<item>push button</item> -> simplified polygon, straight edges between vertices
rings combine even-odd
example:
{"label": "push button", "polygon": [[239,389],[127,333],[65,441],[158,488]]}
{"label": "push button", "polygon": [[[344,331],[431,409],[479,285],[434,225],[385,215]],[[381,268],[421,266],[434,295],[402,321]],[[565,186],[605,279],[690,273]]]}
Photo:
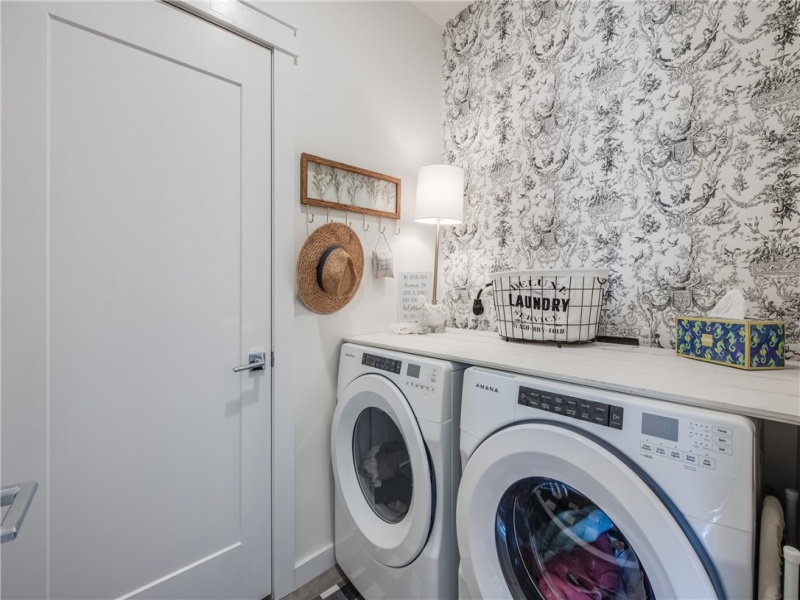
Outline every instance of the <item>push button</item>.
{"label": "push button", "polygon": [[563,414],[566,412],[566,408],[563,398],[558,396],[553,397],[553,407],[552,412],[559,414]]}
{"label": "push button", "polygon": [[733,454],[733,448],[727,446],[716,444],[712,445],[712,450],[716,452],[724,454],[731,455]]}
{"label": "push button", "polygon": [[592,402],[583,400],[578,400],[578,419],[585,421],[590,421],[592,417]]}
{"label": "push button", "polygon": [[573,418],[578,418],[578,400],[573,398],[565,398],[564,402],[565,408],[565,412],[566,416]]}
{"label": "push button", "polygon": [[640,445],[641,450],[644,452],[652,453],[654,448],[653,444],[652,444],[648,442],[641,442]]}
{"label": "push button", "polygon": [[733,437],[733,433],[732,429],[728,427],[714,426],[712,428],[712,432],[720,435]]}
{"label": "push button", "polygon": [[687,453],[684,459],[686,463],[694,464],[694,465],[698,464],[698,456],[690,453]]}
{"label": "push button", "polygon": [[667,454],[667,449],[662,446],[659,445],[655,446],[655,454],[662,456],[666,456]]}
{"label": "push button", "polygon": [[608,426],[608,419],[609,409],[608,405],[600,403],[594,403],[592,415],[592,422],[599,425]]}
{"label": "push button", "polygon": [[527,394],[527,402],[528,406],[536,408],[540,408],[540,399],[539,395],[534,392]]}
{"label": "push button", "polygon": [[706,468],[713,469],[715,469],[715,459],[707,457],[701,457],[700,464],[702,466]]}
{"label": "push button", "polygon": [[731,437],[729,437],[718,435],[714,435],[713,440],[715,444],[729,445],[733,445],[733,441]]}
{"label": "push button", "polygon": [[683,459],[683,452],[679,450],[673,449],[669,449],[668,454],[669,458],[680,461],[684,460]]}
{"label": "push button", "polygon": [[623,417],[624,411],[623,407],[611,405],[609,408],[609,418],[608,425],[613,428],[621,430],[623,427]]}

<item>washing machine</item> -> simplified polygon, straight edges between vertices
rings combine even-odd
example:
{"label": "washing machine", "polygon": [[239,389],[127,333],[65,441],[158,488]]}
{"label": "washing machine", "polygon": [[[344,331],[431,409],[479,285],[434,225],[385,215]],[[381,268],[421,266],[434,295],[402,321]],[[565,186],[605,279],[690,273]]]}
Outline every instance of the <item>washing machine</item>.
{"label": "washing machine", "polygon": [[759,424],[744,417],[583,386],[473,367],[465,372],[461,424],[462,475],[457,502],[457,531],[460,554],[459,585],[461,598],[710,599],[752,598],[757,507]]}
{"label": "washing machine", "polygon": [[337,403],[332,424],[331,447],[335,492],[335,556],[340,567],[365,599],[445,599],[457,597],[457,577],[458,559],[455,532],[455,503],[460,469],[458,424],[464,365],[351,344],[343,344],[340,355]]}

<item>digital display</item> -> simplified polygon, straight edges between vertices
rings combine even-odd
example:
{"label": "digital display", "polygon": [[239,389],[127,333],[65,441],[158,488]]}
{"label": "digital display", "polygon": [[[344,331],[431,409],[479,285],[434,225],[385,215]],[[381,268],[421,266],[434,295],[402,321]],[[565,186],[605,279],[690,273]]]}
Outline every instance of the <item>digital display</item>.
{"label": "digital display", "polygon": [[420,365],[413,364],[409,363],[407,367],[407,376],[414,378],[419,378],[420,372]]}
{"label": "digital display", "polygon": [[400,375],[401,369],[402,361],[381,356],[364,353],[362,357],[362,364],[366,366],[383,370]]}
{"label": "digital display", "polygon": [[648,413],[642,413],[642,434],[676,442],[678,441],[679,429],[679,420]]}

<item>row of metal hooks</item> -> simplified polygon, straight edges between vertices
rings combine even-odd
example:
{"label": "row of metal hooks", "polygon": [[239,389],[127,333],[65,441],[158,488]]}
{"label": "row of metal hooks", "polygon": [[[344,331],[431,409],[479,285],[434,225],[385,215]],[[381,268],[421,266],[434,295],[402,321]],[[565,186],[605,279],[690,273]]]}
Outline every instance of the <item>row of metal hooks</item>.
{"label": "row of metal hooks", "polygon": [[[310,235],[308,224],[313,224],[316,215],[307,209],[306,214],[306,222],[307,236]],[[362,214],[362,228],[365,233],[370,229],[370,224],[366,222],[366,214]],[[382,224],[382,216],[379,216],[379,233],[384,234],[387,227]],[[352,222],[348,220],[349,215],[349,211],[345,210],[345,224],[352,228]],[[329,223],[334,222],[330,216],[330,209],[326,208],[326,224]],[[398,224],[394,232],[395,235],[400,235],[401,229]]]}

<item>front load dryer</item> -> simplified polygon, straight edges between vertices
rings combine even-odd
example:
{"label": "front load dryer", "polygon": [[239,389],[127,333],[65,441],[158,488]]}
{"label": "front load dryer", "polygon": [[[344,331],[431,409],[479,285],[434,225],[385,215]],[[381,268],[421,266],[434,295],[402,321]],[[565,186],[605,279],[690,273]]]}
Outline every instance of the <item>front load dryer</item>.
{"label": "front load dryer", "polygon": [[461,560],[459,584],[461,598],[724,599],[753,598],[756,503],[757,423],[739,416],[593,388],[472,367],[465,373],[461,425],[461,448],[464,467],[457,501],[457,531]]}
{"label": "front load dryer", "polygon": [[464,365],[351,344],[343,344],[340,355],[337,406],[333,418],[331,438],[332,465],[335,484],[335,556],[340,567],[365,599],[448,599],[456,597],[458,560],[455,536],[455,503],[460,467],[458,439],[458,422]]}

